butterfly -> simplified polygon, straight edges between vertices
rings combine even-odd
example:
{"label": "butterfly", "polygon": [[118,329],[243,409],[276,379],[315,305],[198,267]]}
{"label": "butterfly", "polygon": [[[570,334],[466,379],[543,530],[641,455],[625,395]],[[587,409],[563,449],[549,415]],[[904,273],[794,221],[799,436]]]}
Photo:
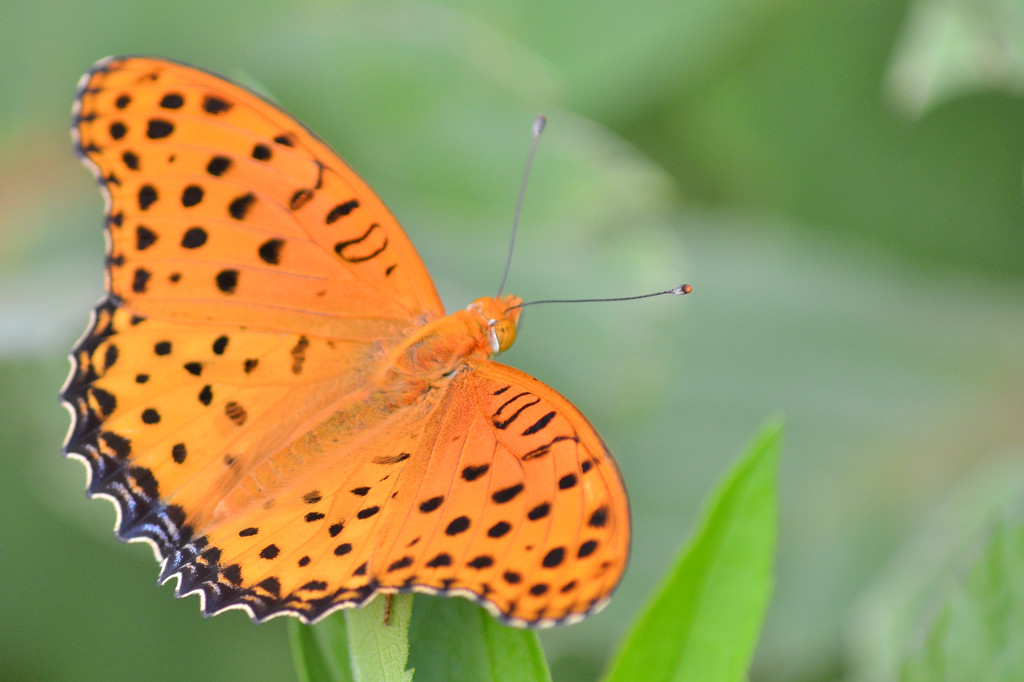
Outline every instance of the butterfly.
{"label": "butterfly", "polygon": [[315,134],[262,96],[219,76],[167,59],[130,56],[101,59],[81,78],[73,111],[72,139],[80,158],[94,173],[105,198],[106,292],[71,355],[72,368],[61,395],[73,418],[63,451],[87,464],[89,496],[109,498],[117,510],[115,533],[121,540],[148,542],[161,563],[160,581],[177,579],[176,596],[198,593],[204,615],[242,608],[256,622],[288,614],[310,623],[337,609],[362,605],[377,595],[412,591],[472,598],[508,625],[538,627],[576,622],[604,606],[626,568],[630,539],[629,506],[622,478],[604,443],[582,413],[556,391],[523,372],[489,359],[514,343],[521,308],[518,296],[481,297],[464,309],[447,315],[430,276],[403,229],[372,190]]}

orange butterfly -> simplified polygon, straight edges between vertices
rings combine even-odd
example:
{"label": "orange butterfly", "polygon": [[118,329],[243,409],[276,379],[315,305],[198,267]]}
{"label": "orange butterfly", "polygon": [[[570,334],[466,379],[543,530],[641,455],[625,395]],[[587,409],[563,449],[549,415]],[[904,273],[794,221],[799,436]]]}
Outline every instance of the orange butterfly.
{"label": "orange butterfly", "polygon": [[177,596],[199,593],[205,615],[239,607],[258,622],[287,613],[310,623],[339,608],[362,605],[378,593],[420,592],[473,598],[509,625],[542,627],[575,622],[603,606],[623,574],[629,551],[629,505],[619,472],[596,431],[568,400],[525,373],[488,359],[514,342],[521,300],[514,296],[478,299],[466,309],[446,315],[430,276],[398,223],[374,193],[322,140],[272,103],[234,83],[179,63],[148,57],[113,57],[98,62],[81,80],[74,108],[73,141],[106,195],[106,295],[72,354],[72,370],[61,395],[74,416],[64,452],[84,460],[89,471],[88,494],[113,500],[118,513],[115,531],[121,540],[149,542],[162,564],[161,581],[177,578]]}

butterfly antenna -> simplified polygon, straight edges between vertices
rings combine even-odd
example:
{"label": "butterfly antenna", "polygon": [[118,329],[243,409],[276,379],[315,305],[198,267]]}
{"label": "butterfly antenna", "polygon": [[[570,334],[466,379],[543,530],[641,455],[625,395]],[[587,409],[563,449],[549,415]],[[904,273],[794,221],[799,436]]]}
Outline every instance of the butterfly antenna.
{"label": "butterfly antenna", "polygon": [[532,305],[556,303],[577,303],[608,302],[627,301],[655,297],[665,295],[683,295],[691,293],[692,289],[691,285],[687,284],[682,284],[666,290],[639,295],[622,297],[602,298],[572,299],[549,299],[525,302],[507,309],[506,312],[514,309]]}
{"label": "butterfly antenna", "polygon": [[509,273],[523,201],[532,163],[540,136],[546,124],[546,116],[538,115],[534,122],[532,129],[532,140],[518,196],[513,222],[510,241],[504,271],[498,291],[497,298],[500,298],[505,286]]}

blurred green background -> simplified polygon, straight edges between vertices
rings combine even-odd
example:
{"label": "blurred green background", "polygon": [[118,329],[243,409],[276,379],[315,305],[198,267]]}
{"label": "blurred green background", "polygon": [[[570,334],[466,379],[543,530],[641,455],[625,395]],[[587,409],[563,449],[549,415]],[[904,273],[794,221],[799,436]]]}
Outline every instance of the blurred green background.
{"label": "blurred green background", "polygon": [[7,2],[0,4],[0,600],[0,679],[287,679],[293,675],[282,621],[255,627],[239,611],[203,620],[195,599],[177,600],[153,584],[158,570],[147,547],[116,542],[111,505],[83,499],[84,470],[59,456],[68,418],[56,401],[71,349],[102,290],[101,200],[91,176],[75,161],[66,130],[76,81],[95,59],[122,52],[166,55],[257,85],[328,140],[383,196],[417,245],[450,309],[496,290],[532,117],[549,116],[528,192],[509,289],[525,298],[626,295],[691,282],[694,295],[624,304],[537,307],[525,314],[518,344],[503,358],[554,386],[583,409],[615,452],[631,492],[635,530],[631,566],[609,609],[581,624],[541,635],[556,680],[593,679],[692,526],[701,501],[764,417],[779,409],[787,417],[777,589],[751,675],[752,680],[886,680],[920,640],[944,588],[974,553],[993,513],[1024,499],[1024,192],[1024,7],[1012,0],[666,0],[366,2]]}

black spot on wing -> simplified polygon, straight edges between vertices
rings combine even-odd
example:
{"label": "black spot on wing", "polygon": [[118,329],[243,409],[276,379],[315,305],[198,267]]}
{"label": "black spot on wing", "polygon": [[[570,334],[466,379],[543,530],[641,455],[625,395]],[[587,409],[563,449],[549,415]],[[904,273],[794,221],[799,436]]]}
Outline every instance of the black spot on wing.
{"label": "black spot on wing", "polygon": [[366,519],[371,517],[377,514],[380,510],[379,506],[372,506],[367,508],[361,509],[357,514],[357,519]]}
{"label": "black spot on wing", "polygon": [[256,195],[250,192],[239,196],[232,200],[228,208],[229,215],[236,220],[243,220],[246,216],[256,201]]}
{"label": "black spot on wing", "polygon": [[467,481],[473,481],[484,475],[489,470],[490,465],[485,463],[477,466],[467,466],[462,469],[461,474],[462,478]]}
{"label": "black spot on wing", "polygon": [[183,97],[177,93],[167,93],[161,100],[159,106],[166,109],[178,109],[182,107],[184,103]]}
{"label": "black spot on wing", "polygon": [[492,500],[499,504],[503,504],[509,502],[522,492],[524,488],[522,482],[514,485],[501,489],[492,494]]}
{"label": "black spot on wing", "polygon": [[261,244],[258,250],[258,254],[261,260],[268,264],[275,265],[280,264],[280,257],[282,249],[285,243],[282,239],[274,238],[268,240]]}
{"label": "black spot on wing", "polygon": [[546,503],[541,503],[532,508],[527,515],[529,520],[534,521],[544,518],[550,513],[550,504]]}
{"label": "black spot on wing", "polygon": [[158,193],[156,189],[153,185],[147,184],[139,188],[137,196],[138,203],[140,210],[145,211],[151,207],[158,199]]}
{"label": "black spot on wing", "polygon": [[148,284],[151,278],[151,273],[147,270],[143,268],[137,268],[134,273],[131,289],[135,293],[145,293],[148,287]]}
{"label": "black spot on wing", "polygon": [[229,169],[232,163],[231,159],[225,156],[218,155],[211,158],[206,168],[207,173],[214,176],[221,176]]}
{"label": "black spot on wing", "polygon": [[496,523],[488,530],[487,535],[492,538],[500,538],[507,534],[511,529],[511,525],[504,521],[500,521]]}
{"label": "black spot on wing", "polygon": [[193,184],[187,186],[183,191],[181,199],[181,202],[184,207],[191,207],[197,205],[202,201],[204,194],[203,188],[198,185]]}
{"label": "black spot on wing", "polygon": [[184,248],[191,249],[199,248],[206,243],[208,236],[204,228],[196,226],[197,227],[190,227],[184,234],[182,238],[181,244]]}
{"label": "black spot on wing", "polygon": [[441,552],[425,564],[427,568],[433,568],[446,567],[452,565],[452,558],[449,554]]}
{"label": "black spot on wing", "polygon": [[525,429],[522,433],[523,436],[532,435],[540,431],[547,426],[552,419],[556,416],[556,412],[550,411],[533,424]]}
{"label": "black spot on wing", "polygon": [[174,125],[169,121],[162,119],[153,118],[148,121],[146,135],[151,139],[162,139],[171,135],[174,130]]}
{"label": "black spot on wing", "polygon": [[485,555],[481,555],[476,557],[467,563],[467,566],[479,570],[490,567],[495,563],[492,557]]}
{"label": "black spot on wing", "polygon": [[207,95],[203,101],[203,108],[207,113],[217,115],[229,111],[233,105],[229,102],[221,98],[211,95]]}
{"label": "black spot on wing", "polygon": [[291,210],[295,211],[299,209],[307,203],[313,198],[313,192],[308,189],[299,189],[294,192],[289,202],[289,206]]}
{"label": "black spot on wing", "polygon": [[353,199],[337,205],[328,212],[325,218],[325,224],[331,224],[337,221],[338,219],[348,215],[359,206],[358,200]]}
{"label": "black spot on wing", "polygon": [[240,274],[238,270],[232,269],[226,269],[221,271],[217,274],[215,279],[217,288],[222,292],[226,294],[233,294],[236,290]]}
{"label": "black spot on wing", "polygon": [[420,512],[424,513],[428,513],[433,511],[440,507],[444,499],[442,496],[437,496],[420,503],[419,508]]}
{"label": "black spot on wing", "polygon": [[147,249],[157,242],[158,236],[153,230],[143,225],[139,225],[136,229],[136,246],[137,250],[142,251]]}
{"label": "black spot on wing", "polygon": [[554,568],[561,565],[565,557],[565,547],[558,547],[549,551],[542,560],[542,566],[546,568]]}
{"label": "black spot on wing", "polygon": [[187,457],[187,451],[185,443],[178,443],[172,446],[172,459],[179,464],[183,463]]}
{"label": "black spot on wing", "polygon": [[449,523],[445,530],[446,535],[452,536],[457,535],[467,530],[470,525],[470,519],[465,516],[460,516]]}
{"label": "black spot on wing", "polygon": [[247,419],[247,413],[243,406],[234,401],[230,401],[225,404],[225,415],[238,426],[243,426]]}

